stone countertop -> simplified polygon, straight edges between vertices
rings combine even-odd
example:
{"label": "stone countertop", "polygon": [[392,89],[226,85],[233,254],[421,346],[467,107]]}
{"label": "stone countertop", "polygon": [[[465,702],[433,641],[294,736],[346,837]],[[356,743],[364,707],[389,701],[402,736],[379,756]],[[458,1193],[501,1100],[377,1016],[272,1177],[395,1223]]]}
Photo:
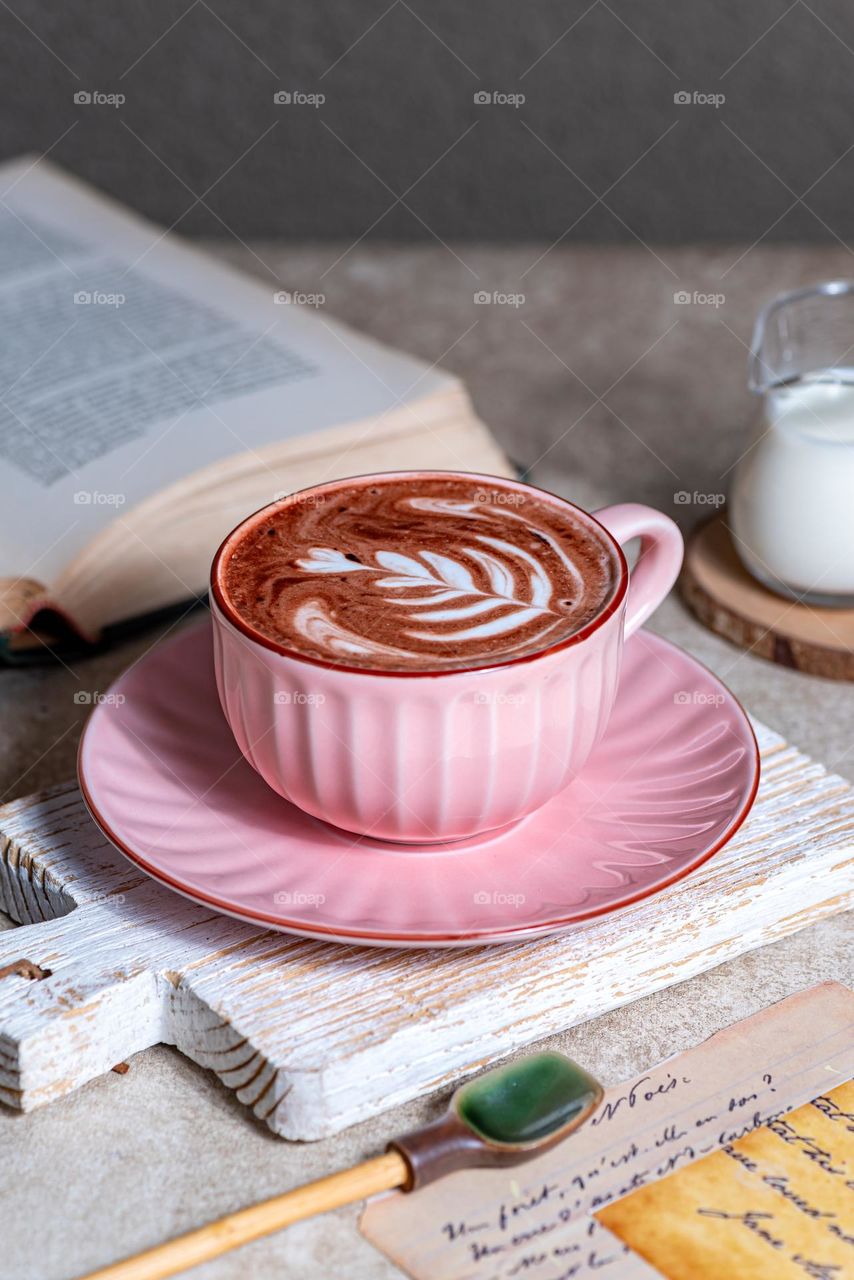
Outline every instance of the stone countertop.
{"label": "stone countertop", "polygon": [[[651,502],[688,527],[715,505],[727,487],[729,470],[748,443],[747,347],[757,306],[782,289],[850,272],[845,249],[737,247],[693,248],[518,246],[507,249],[466,244],[413,247],[259,246],[214,251],[283,288],[325,294],[324,308],[365,331],[462,374],[485,421],[535,482],[591,507],[628,498]],[[286,1144],[257,1123],[217,1080],[172,1050],[161,1046],[134,1057],[127,1075],[109,1074],[49,1107],[25,1116],[0,1108],[3,1280],[62,1280],[382,1150],[386,1140],[438,1111],[444,1099],[421,1099],[314,1145]],[[571,1054],[609,1085],[790,993],[828,977],[853,983],[851,917],[835,918],[544,1042]],[[657,612],[651,626],[691,651],[725,680],[750,711],[838,773],[854,776],[854,688],[770,665],[708,634],[673,597]],[[73,700],[77,689],[102,690],[158,638],[156,630],[75,666],[0,672],[3,799],[13,798],[73,775],[78,734],[88,709]],[[357,1235],[354,1207],[290,1229],[195,1270],[200,1280],[316,1275],[388,1280],[401,1274]]]}

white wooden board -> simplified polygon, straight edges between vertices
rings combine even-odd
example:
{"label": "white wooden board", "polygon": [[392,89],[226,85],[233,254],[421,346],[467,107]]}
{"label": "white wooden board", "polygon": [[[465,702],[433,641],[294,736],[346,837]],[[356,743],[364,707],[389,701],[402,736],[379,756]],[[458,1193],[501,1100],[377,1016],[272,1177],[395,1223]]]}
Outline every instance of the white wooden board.
{"label": "white wooden board", "polygon": [[[154,1042],[169,1043],[214,1072],[279,1135],[299,1139],[317,1139],[409,1098],[446,1085],[472,1068],[811,924],[854,904],[854,791],[846,784],[757,724],[763,770],[758,799],[744,827],[727,847],[688,879],[651,899],[557,937],[462,951],[386,951],[317,943],[257,929],[193,905],[144,877],[102,840],[72,783],[0,807],[0,906],[23,925],[0,936],[0,979],[0,1100],[24,1110],[55,1100]],[[18,960],[51,972],[46,978],[15,971]]]}

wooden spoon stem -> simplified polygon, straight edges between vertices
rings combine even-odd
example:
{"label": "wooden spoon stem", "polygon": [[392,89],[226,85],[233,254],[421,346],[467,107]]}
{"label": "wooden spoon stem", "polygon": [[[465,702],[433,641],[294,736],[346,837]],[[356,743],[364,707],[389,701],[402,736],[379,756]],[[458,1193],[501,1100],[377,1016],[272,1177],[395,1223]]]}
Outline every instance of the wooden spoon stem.
{"label": "wooden spoon stem", "polygon": [[409,1171],[406,1162],[398,1152],[391,1151],[352,1168],[329,1176],[221,1218],[185,1235],[89,1274],[84,1280],[163,1280],[298,1221],[403,1185],[408,1181]]}

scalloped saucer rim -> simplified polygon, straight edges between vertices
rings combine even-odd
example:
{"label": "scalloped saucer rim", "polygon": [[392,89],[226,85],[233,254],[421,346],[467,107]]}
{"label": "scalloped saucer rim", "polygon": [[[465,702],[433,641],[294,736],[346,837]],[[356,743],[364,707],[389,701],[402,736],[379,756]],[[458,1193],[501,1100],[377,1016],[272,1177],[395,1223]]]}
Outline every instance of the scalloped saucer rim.
{"label": "scalloped saucer rim", "polygon": [[753,806],[759,779],[759,752],[746,712],[716,676],[677,645],[643,629],[627,642],[617,704],[604,738],[578,780],[542,808],[513,826],[453,844],[413,846],[361,839],[309,816],[275,795],[240,756],[220,709],[214,684],[209,622],[203,622],[158,645],[118,679],[92,712],[81,742],[78,769],[81,791],[95,823],[116,848],[148,876],[192,901],[246,922],[320,940],[388,947],[446,947],[517,941],[561,931],[660,892],[698,868],[730,840]]}

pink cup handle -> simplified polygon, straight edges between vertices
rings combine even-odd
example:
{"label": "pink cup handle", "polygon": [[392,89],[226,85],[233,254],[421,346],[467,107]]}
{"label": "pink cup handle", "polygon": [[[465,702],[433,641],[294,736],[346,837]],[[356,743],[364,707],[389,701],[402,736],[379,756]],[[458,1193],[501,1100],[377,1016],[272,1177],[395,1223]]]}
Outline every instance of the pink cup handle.
{"label": "pink cup handle", "polygon": [[631,575],[625,622],[625,637],[629,636],[642,625],[668,594],[679,572],[683,556],[683,540],[677,525],[667,515],[641,504],[627,503],[607,507],[595,512],[595,517],[608,531],[621,546],[637,536],[641,539],[640,554]]}

